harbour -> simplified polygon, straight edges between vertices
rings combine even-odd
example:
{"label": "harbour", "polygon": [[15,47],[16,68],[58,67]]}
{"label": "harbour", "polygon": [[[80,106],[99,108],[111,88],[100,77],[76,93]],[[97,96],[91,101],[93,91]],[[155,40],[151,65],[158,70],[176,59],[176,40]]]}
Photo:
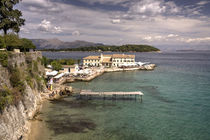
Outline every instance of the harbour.
{"label": "harbour", "polygon": [[[49,101],[44,105],[39,118],[44,121],[36,121],[38,127],[36,130],[36,138],[42,140],[50,139],[54,140],[61,139],[65,140],[72,139],[78,140],[82,139],[95,140],[102,140],[113,139],[117,140],[138,139],[148,140],[152,139],[171,140],[183,139],[190,140],[195,140],[199,139],[206,140],[210,137],[209,133],[210,117],[209,110],[209,78],[209,52],[194,53],[163,53],[159,54],[155,53],[136,53],[136,60],[151,61],[159,66],[153,71],[139,71],[139,70],[123,72],[124,71],[114,72],[107,72],[88,82],[79,81],[65,84],[78,90],[77,95],[82,90],[88,90],[100,92],[120,92],[140,91],[144,94],[142,103],[138,100],[115,100],[110,97],[97,99],[92,98],[87,100],[85,97],[81,100],[75,97],[68,96],[59,100]],[[80,55],[83,57],[90,54],[84,53],[74,54],[69,52],[67,53],[53,53],[60,57],[75,55],[75,58]],[[199,61],[194,61],[195,57]]]}

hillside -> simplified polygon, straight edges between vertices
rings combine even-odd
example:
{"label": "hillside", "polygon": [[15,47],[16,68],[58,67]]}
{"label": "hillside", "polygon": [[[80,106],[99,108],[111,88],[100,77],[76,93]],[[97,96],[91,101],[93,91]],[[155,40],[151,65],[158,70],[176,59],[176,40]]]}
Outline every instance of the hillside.
{"label": "hillside", "polygon": [[45,49],[42,51],[96,51],[109,52],[107,51],[116,52],[153,52],[160,51],[159,49],[149,45],[139,45],[127,44],[129,45],[115,46],[98,46],[82,47],[75,48],[61,49]]}
{"label": "hillside", "polygon": [[84,41],[77,40],[73,42],[64,42],[60,40],[55,38],[56,39],[31,39],[31,40],[37,48],[37,50],[50,49],[64,49],[77,48],[82,47],[97,46],[103,46],[103,44],[99,43],[95,43]]}

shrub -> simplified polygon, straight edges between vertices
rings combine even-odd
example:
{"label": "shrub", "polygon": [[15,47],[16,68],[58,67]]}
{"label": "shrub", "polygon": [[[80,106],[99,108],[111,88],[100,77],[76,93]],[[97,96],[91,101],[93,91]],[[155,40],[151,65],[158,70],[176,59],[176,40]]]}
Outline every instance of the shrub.
{"label": "shrub", "polygon": [[0,52],[0,62],[3,67],[7,67],[8,65],[8,56],[7,52]]}
{"label": "shrub", "polygon": [[11,85],[15,88],[21,93],[23,94],[23,93],[25,89],[25,85],[22,79],[21,80],[21,75],[20,71],[16,68],[15,69],[11,69],[11,73],[10,80]]}
{"label": "shrub", "polygon": [[24,38],[22,40],[21,38],[21,43],[20,50],[25,52],[30,50],[31,49],[35,49],[36,47],[32,42],[31,40]]}
{"label": "shrub", "polygon": [[38,72],[38,62],[37,61],[33,61],[33,70],[36,72]]}
{"label": "shrub", "polygon": [[51,62],[51,64],[54,70],[55,70],[59,71],[62,67],[61,63],[55,60]]}
{"label": "shrub", "polygon": [[34,88],[34,84],[33,79],[29,74],[28,77],[27,75],[25,79],[27,83],[32,89]]}
{"label": "shrub", "polygon": [[3,109],[7,106],[11,104],[12,104],[13,100],[13,97],[11,91],[6,87],[2,88],[4,89],[0,89],[0,112],[3,112]]}

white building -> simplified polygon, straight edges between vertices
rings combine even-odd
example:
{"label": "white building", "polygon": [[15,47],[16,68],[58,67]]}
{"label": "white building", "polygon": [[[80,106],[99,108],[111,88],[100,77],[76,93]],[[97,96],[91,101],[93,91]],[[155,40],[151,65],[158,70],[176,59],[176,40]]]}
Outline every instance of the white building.
{"label": "white building", "polygon": [[86,66],[95,66],[100,67],[98,66],[111,67],[115,67],[130,66],[134,66],[135,64],[135,55],[118,54],[106,55],[101,54],[100,56],[90,56],[83,58],[83,65]]}

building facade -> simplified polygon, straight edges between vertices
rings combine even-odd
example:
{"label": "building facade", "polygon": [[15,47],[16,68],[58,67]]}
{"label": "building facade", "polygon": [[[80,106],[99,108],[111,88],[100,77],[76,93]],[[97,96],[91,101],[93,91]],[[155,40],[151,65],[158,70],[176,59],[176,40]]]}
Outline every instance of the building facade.
{"label": "building facade", "polygon": [[118,54],[106,55],[101,54],[100,56],[90,56],[83,58],[83,65],[86,66],[92,66],[97,67],[101,66],[108,67],[115,67],[130,66],[135,64],[135,55]]}

